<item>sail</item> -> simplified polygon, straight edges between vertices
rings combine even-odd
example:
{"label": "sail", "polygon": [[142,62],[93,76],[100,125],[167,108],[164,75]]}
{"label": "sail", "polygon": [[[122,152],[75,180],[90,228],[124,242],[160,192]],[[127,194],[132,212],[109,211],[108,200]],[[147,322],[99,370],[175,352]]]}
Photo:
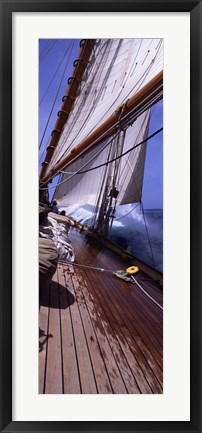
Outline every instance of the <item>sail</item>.
{"label": "sail", "polygon": [[[76,203],[84,204],[86,203],[95,205],[99,193],[101,202],[104,191],[105,181],[107,177],[110,167],[106,170],[107,165],[101,166],[108,161],[112,152],[110,152],[115,140],[108,138],[101,141],[100,144],[86,152],[83,157],[77,159],[66,167],[62,172],[54,197],[57,201],[59,205],[70,205]],[[128,155],[120,159],[119,176],[119,180],[117,185],[119,192],[117,201],[117,205],[141,201],[142,185],[143,179],[146,148],[146,141],[144,144],[130,152]],[[146,138],[149,121],[149,110],[148,110],[138,118],[134,125],[126,130],[126,134],[124,142],[124,152]]]}
{"label": "sail", "polygon": [[150,115],[150,110],[148,110],[138,118],[135,123],[133,127],[129,127],[126,131],[126,135],[123,150],[123,154],[130,148],[143,141],[145,141],[142,145],[134,149],[121,159],[120,164],[120,171],[119,182],[117,186],[119,193],[117,201],[117,205],[120,205],[137,202],[140,202],[142,197],[142,191],[144,172],[146,149],[147,144],[146,139],[148,131]]}
{"label": "sail", "polygon": [[105,142],[101,141],[99,145],[85,153],[83,157],[78,159],[70,164],[63,171],[57,188],[54,197],[57,201],[59,205],[65,204],[70,205],[76,203],[84,204],[86,203],[94,205],[95,203],[96,197],[102,182],[105,171],[105,166],[101,167],[95,170],[90,170],[96,166],[104,163],[107,161],[109,150]]}
{"label": "sail", "polygon": [[[96,40],[86,69],[80,85],[75,103],[62,132],[56,149],[45,173],[51,173],[52,168],[97,128],[105,122],[112,113],[124,105],[131,96],[135,94],[163,69],[163,40],[159,39],[102,39]],[[95,204],[98,194],[100,198],[105,188],[105,181],[108,175],[109,167],[103,166],[92,171],[92,168],[102,165],[110,158],[110,149],[113,143],[113,137],[100,137],[93,147],[63,168],[58,186],[55,193],[55,197],[59,204],[86,203]],[[119,175],[117,179],[117,186],[119,193],[116,204],[125,204],[141,200],[142,187],[146,149],[146,141],[142,146],[138,147],[120,160],[119,169]],[[144,113],[139,112],[139,116],[128,120],[124,126],[131,125],[126,129],[122,153],[142,141],[146,139],[148,130],[150,111],[144,109]],[[122,125],[120,115],[120,130]]]}

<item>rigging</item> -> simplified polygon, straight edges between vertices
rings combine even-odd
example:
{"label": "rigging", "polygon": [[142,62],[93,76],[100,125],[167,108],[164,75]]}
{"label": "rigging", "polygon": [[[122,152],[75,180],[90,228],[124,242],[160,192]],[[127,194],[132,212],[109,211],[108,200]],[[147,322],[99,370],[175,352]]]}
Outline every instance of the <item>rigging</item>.
{"label": "rigging", "polygon": [[[83,171],[84,170],[80,169],[76,172],[73,175],[57,184],[58,185],[62,184],[66,182],[71,179],[71,178],[77,174],[81,174],[86,173],[93,170],[97,169],[101,167],[109,164],[115,161],[116,160],[121,158],[133,150],[152,138],[163,130],[163,127],[162,127],[156,131],[144,140],[126,151],[119,156],[97,166]],[[46,190],[47,188],[48,187],[44,188],[42,187],[47,183],[42,183],[40,189],[41,190]],[[112,140],[111,141],[107,143],[105,147],[100,151],[97,153],[100,153],[109,145]],[[96,158],[97,154],[92,158],[92,159],[85,164],[85,166],[88,165],[92,160]],[[66,173],[63,171],[58,171],[51,179],[60,173]],[[55,188],[55,186],[49,186],[49,188]],[[84,166],[82,167],[83,169],[84,167]]]}
{"label": "rigging", "polygon": [[[44,130],[40,143],[39,148],[40,149],[44,138],[45,136],[46,131],[52,115],[55,104],[57,100],[58,95],[61,87],[64,76],[67,69],[72,51],[73,49],[74,43],[73,41],[71,48],[68,58],[65,64],[65,66],[60,82],[54,99],[50,113]],[[68,48],[69,50],[69,47]]]}

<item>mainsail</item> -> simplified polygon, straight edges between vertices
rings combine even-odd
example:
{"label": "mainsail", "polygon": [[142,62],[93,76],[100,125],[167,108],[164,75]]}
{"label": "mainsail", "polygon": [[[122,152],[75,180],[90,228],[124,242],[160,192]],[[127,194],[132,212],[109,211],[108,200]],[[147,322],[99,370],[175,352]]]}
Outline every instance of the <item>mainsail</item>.
{"label": "mainsail", "polygon": [[[141,201],[147,138],[151,108],[162,96],[162,86],[154,87],[150,86],[163,68],[163,39],[100,39],[94,41],[92,50],[76,93],[76,98],[60,136],[51,160],[46,167],[46,174],[42,176],[41,181],[49,181],[55,174],[60,173],[60,178],[54,196],[59,204],[88,203],[93,205],[105,215],[113,216],[115,206],[130,203]],[[112,118],[115,111],[117,121],[107,131],[107,126],[103,130],[102,125],[108,125],[108,119]],[[98,133],[95,140],[94,137],[88,146],[80,146],[86,141],[93,137],[94,131],[100,131],[100,137]],[[130,152],[124,157],[119,156],[142,141],[145,143]],[[138,95],[134,108],[127,109],[127,104],[136,97],[133,95]],[[80,152],[75,152],[78,148],[83,150]],[[149,86],[149,92],[144,90]]]}
{"label": "mainsail", "polygon": [[[100,188],[104,185],[107,178],[106,168],[103,164],[114,156],[113,149],[117,151],[119,134],[113,140],[109,137],[99,143],[99,144],[88,151],[80,158],[78,158],[67,166],[62,171],[59,183],[54,196],[57,200],[59,204],[74,204],[76,199],[78,203],[95,205],[95,201]],[[144,166],[146,148],[146,144],[132,151],[129,156],[123,157],[120,162],[118,181],[117,186],[119,190],[119,194],[117,200],[117,204],[125,204],[140,201],[142,189],[142,185]],[[149,119],[149,110],[137,119],[135,128],[138,132],[136,136],[134,133],[134,127],[127,129],[124,142],[124,151],[126,151],[135,144],[142,141],[146,138]],[[113,171],[109,164],[108,171]],[[100,165],[101,167],[94,170],[92,169]]]}

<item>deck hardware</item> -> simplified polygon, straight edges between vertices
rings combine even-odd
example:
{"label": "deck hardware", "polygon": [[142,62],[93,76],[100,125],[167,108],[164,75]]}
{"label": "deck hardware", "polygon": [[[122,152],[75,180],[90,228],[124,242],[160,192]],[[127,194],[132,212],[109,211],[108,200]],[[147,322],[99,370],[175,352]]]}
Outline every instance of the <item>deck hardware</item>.
{"label": "deck hardware", "polygon": [[62,131],[63,130],[56,129],[52,130],[51,135],[51,136],[56,132],[60,133],[61,135]]}
{"label": "deck hardware", "polygon": [[79,58],[75,60],[74,59],[73,65],[75,68],[78,63],[80,64],[83,63],[85,65],[89,64],[87,63],[89,62],[85,62],[84,59],[80,58]]}
{"label": "deck hardware", "polygon": [[46,150],[48,151],[50,149],[55,149],[55,146],[50,145],[48,146],[47,146]]}
{"label": "deck hardware", "polygon": [[128,282],[133,282],[132,278],[124,271],[123,270],[119,270],[115,272],[114,273],[115,276]]}
{"label": "deck hardware", "polygon": [[135,274],[139,271],[139,268],[136,266],[132,266],[126,269],[126,273],[130,275]]}
{"label": "deck hardware", "polygon": [[64,110],[60,110],[59,112],[58,110],[57,116],[59,117],[61,113],[67,116],[69,115],[69,112]]}
{"label": "deck hardware", "polygon": [[75,76],[70,76],[67,81],[68,85],[70,85],[75,81],[77,81],[79,84],[81,80],[79,79],[81,78],[78,78]]}
{"label": "deck hardware", "polygon": [[76,98],[70,95],[64,95],[62,98],[62,102],[63,102],[68,98],[69,98],[74,101]]}
{"label": "deck hardware", "polygon": [[87,39],[82,39],[80,42],[80,46],[81,48],[84,44],[86,40]]}
{"label": "deck hardware", "polygon": [[49,162],[45,161],[42,163],[42,166],[47,165],[49,165]]}

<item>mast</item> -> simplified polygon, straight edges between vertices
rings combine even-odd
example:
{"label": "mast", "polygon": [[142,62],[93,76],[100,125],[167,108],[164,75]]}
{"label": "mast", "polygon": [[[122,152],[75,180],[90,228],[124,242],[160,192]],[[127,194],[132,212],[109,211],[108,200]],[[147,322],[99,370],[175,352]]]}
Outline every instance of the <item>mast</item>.
{"label": "mast", "polygon": [[[106,184],[105,191],[103,197],[102,203],[100,209],[96,226],[95,225],[95,230],[99,235],[101,237],[107,238],[110,234],[116,209],[116,200],[119,193],[118,186],[117,182],[118,182],[119,169],[121,160],[117,159],[112,164],[109,168]],[[109,157],[114,158],[118,157],[122,154],[125,136],[125,131],[120,131],[113,144],[112,155]]]}
{"label": "mast", "polygon": [[[68,80],[68,85],[67,90],[65,95],[62,99],[63,103],[61,109],[58,113],[58,118],[51,134],[51,138],[49,146],[47,147],[47,151],[46,156],[41,169],[39,180],[43,180],[49,163],[58,144],[62,131],[71,111],[73,105],[76,98],[77,92],[90,57],[94,44],[94,39],[88,39],[86,40],[82,40],[80,44],[80,51],[78,57],[74,62],[74,68],[71,76]],[[40,191],[40,200],[43,195],[43,191]]]}
{"label": "mast", "polygon": [[65,166],[85,152],[93,145],[102,138],[113,135],[119,128],[120,124],[120,110],[121,112],[121,120],[125,118],[130,116],[131,113],[133,113],[133,118],[138,116],[155,103],[162,98],[163,84],[163,71],[161,71],[129,99],[127,100],[125,104],[121,104],[113,114],[101,125],[93,132],[89,135],[83,140],[65,156],[62,160],[58,162],[50,172],[46,176],[44,171],[41,172],[40,178],[42,182],[46,184],[48,182],[62,170]]}
{"label": "mast", "polygon": [[[141,201],[143,174],[146,151],[146,143],[126,157],[122,157],[125,149],[129,150],[133,143],[141,143],[146,138],[148,130],[150,108],[163,97],[163,81],[161,41],[153,42],[141,41],[137,43],[103,40],[103,43],[92,41],[84,57],[84,49],[88,44],[88,40],[82,43],[80,56],[74,63],[75,68],[72,76],[69,80],[69,86],[57,121],[40,175],[41,196],[56,175],[61,174],[60,181],[57,186],[56,196],[61,205],[76,199],[95,205],[96,199],[96,209],[94,229],[100,236],[105,238],[109,236],[115,215],[116,205]],[[96,179],[91,173],[95,167],[97,171]],[[64,121],[58,125],[60,118]],[[96,47],[92,53],[92,46]],[[84,77],[84,72],[89,72]],[[87,166],[87,170],[81,171]],[[82,65],[81,69],[77,68]]]}

